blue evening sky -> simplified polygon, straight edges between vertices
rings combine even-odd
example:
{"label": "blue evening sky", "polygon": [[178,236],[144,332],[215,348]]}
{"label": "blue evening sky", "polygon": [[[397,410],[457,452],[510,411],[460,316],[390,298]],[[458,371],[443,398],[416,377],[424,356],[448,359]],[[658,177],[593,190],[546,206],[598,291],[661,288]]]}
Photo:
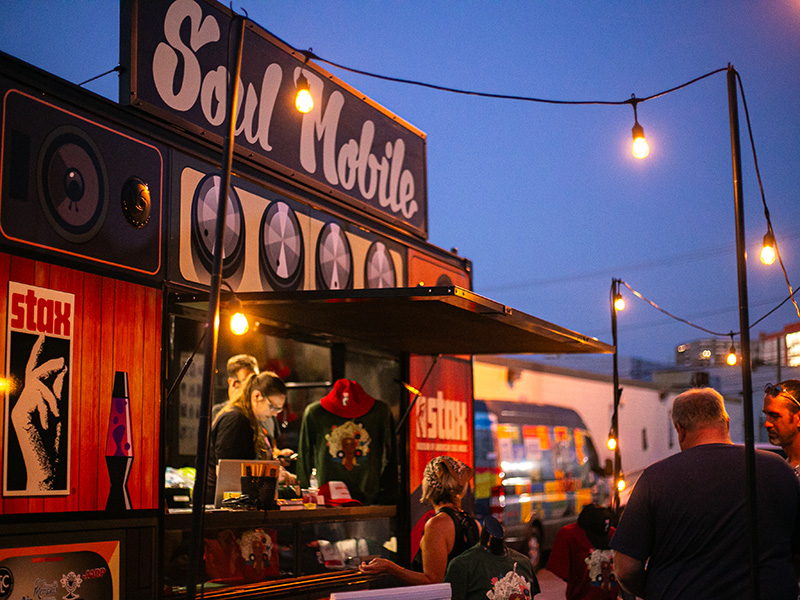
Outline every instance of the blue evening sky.
{"label": "blue evening sky", "polygon": [[[639,104],[638,115],[651,147],[650,157],[640,162],[629,154],[634,113],[629,106],[563,106],[462,96],[355,75],[321,63],[322,67],[427,133],[429,221],[430,242],[473,260],[475,291],[540,318],[610,342],[609,289],[612,277],[620,278],[671,313],[715,331],[739,330],[732,175],[726,76],[720,73],[667,96]],[[460,89],[562,100],[621,100],[655,94],[732,63],[742,77],[769,211],[791,283],[800,284],[800,6],[796,0],[733,0],[725,2],[541,1],[296,1],[236,0],[232,7],[293,46],[357,69]],[[77,84],[118,64],[119,10],[115,1],[3,0],[0,22],[0,49]],[[789,295],[778,265],[766,268],[756,259],[766,226],[740,95],[740,115],[751,322],[761,317]],[[619,354],[672,363],[676,344],[708,336],[657,311],[624,291],[629,308],[619,316]],[[751,338],[800,320],[789,302],[751,330]],[[111,99],[117,99],[116,74],[85,86]]]}

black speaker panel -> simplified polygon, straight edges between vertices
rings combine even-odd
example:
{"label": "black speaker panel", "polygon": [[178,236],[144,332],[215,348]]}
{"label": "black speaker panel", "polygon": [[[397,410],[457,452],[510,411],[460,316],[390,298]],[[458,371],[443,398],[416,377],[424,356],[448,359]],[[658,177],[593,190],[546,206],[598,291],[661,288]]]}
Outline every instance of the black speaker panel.
{"label": "black speaker panel", "polygon": [[0,233],[6,243],[34,247],[47,253],[58,253],[68,264],[73,257],[81,264],[88,259],[99,268],[122,269],[149,276],[157,275],[161,269],[163,153],[158,147],[75,109],[59,106],[17,89],[5,91],[2,118],[2,159],[0,163]]}

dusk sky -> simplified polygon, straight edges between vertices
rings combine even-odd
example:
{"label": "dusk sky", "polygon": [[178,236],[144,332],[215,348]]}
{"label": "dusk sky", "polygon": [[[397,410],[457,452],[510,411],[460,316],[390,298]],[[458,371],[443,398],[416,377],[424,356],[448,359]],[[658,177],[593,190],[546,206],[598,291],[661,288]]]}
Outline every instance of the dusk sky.
{"label": "dusk sky", "polygon": [[[721,72],[673,93],[639,104],[638,117],[650,145],[650,156],[640,161],[631,156],[631,106],[569,106],[465,96],[371,78],[317,63],[427,134],[429,241],[473,260],[474,291],[534,316],[611,343],[609,289],[612,278],[621,278],[667,311],[715,332],[739,330],[731,153],[726,74]],[[800,4],[795,0],[704,2],[513,1],[495,2],[236,0],[232,7],[290,45],[340,64],[373,73],[471,91],[570,101],[621,101],[652,96],[732,63],[742,78],[767,205],[790,282],[800,286]],[[4,0],[0,22],[0,50],[78,84],[119,64],[119,4],[113,1]],[[757,260],[766,225],[741,94],[739,104],[751,323],[789,296],[779,265],[765,267]],[[629,308],[619,316],[619,355],[672,363],[676,344],[710,336],[664,315],[623,289]],[[751,330],[751,338],[800,320],[790,301]],[[85,87],[116,101],[119,81],[113,73]]]}

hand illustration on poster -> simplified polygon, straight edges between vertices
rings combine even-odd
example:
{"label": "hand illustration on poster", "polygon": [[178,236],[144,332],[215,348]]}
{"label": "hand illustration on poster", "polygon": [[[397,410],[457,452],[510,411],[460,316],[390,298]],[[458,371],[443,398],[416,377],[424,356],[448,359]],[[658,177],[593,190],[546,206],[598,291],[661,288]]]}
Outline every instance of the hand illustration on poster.
{"label": "hand illustration on poster", "polygon": [[61,460],[63,460],[61,404],[64,384],[68,370],[64,356],[48,359],[42,353],[46,337],[40,334],[32,347],[25,369],[24,378],[24,386],[11,411],[11,419],[27,473],[25,491],[33,493],[55,489]]}
{"label": "hand illustration on poster", "polygon": [[6,376],[13,383],[6,397],[4,426],[3,465],[3,496],[69,495],[71,398],[70,383],[75,298],[73,294],[9,281],[6,366]]}

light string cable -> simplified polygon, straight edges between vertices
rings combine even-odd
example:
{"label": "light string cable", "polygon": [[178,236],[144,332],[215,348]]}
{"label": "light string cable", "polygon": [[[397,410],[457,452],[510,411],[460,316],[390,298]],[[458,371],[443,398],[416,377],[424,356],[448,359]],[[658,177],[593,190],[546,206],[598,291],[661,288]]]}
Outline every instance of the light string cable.
{"label": "light string cable", "polygon": [[[480,97],[562,105],[630,105],[635,108],[640,103],[665,96],[719,73],[728,71],[729,67],[720,68],[699,76],[684,83],[655,94],[637,99],[634,94],[628,99],[620,101],[594,100],[567,100],[549,99],[517,95],[482,92],[455,88],[413,80],[383,75],[343,65],[317,55],[310,49],[301,52],[307,59],[313,59],[343,70],[365,76],[387,81],[418,86],[446,92]],[[774,236],[757,159],[752,128],[741,76],[734,70],[741,94],[751,149],[767,225],[767,231]],[[792,301],[800,318],[800,309],[794,297],[794,293],[775,241],[776,254],[789,290],[789,297]],[[775,310],[786,302],[785,299]],[[714,334],[727,336],[730,334]]]}
{"label": "light string cable", "polygon": [[[623,285],[634,295],[669,317],[702,331],[714,336],[723,337],[730,337],[736,335],[740,335],[741,331],[731,331],[727,333],[719,332],[708,329],[694,323],[686,319],[677,316],[664,309],[654,302],[633,288],[625,281],[620,279],[619,282]],[[793,297],[790,295],[779,304],[754,322],[749,325],[750,330],[777,310]]]}
{"label": "light string cable", "polygon": [[789,297],[767,314],[762,319],[784,304],[789,299],[791,299],[799,318],[800,316],[800,308],[794,296],[793,288],[791,284],[778,247],[777,239],[774,235],[769,212],[765,197],[764,189],[760,173],[747,104],[742,82],[739,72],[734,70],[736,77],[742,100],[749,137],[756,175],[759,186],[767,227],[767,233],[771,235],[774,241],[775,253],[783,273],[786,284],[789,290]]}

